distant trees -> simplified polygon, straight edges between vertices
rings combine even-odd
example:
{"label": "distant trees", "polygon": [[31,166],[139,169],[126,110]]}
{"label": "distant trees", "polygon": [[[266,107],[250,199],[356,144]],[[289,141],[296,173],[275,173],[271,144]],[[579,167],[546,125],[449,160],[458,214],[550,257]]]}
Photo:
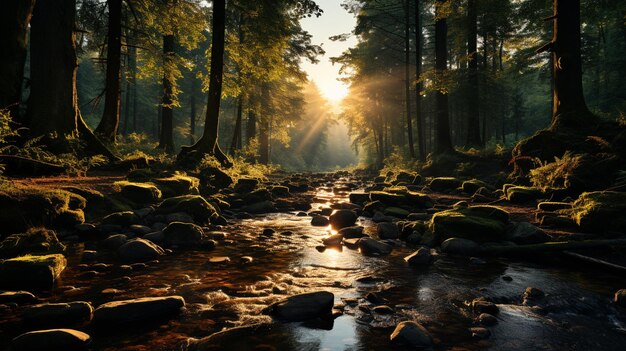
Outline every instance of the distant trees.
{"label": "distant trees", "polygon": [[[448,50],[447,49],[447,18],[451,10],[450,3],[445,0],[436,0],[435,9],[435,80],[441,84],[446,79]],[[453,149],[450,133],[448,98],[448,93],[445,88],[439,87],[436,92],[436,143],[435,152],[442,153],[453,151]]]}

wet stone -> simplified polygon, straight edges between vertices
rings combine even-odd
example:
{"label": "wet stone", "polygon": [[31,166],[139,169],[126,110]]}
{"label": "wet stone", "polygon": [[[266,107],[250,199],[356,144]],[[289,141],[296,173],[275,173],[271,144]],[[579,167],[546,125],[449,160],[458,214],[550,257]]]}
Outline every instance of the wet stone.
{"label": "wet stone", "polygon": [[8,303],[22,304],[35,302],[37,299],[35,295],[27,291],[0,291],[0,304],[10,304]]}
{"label": "wet stone", "polygon": [[421,248],[416,251],[410,255],[405,257],[404,259],[409,265],[414,266],[423,266],[431,264],[433,259],[429,249]]}
{"label": "wet stone", "polygon": [[323,216],[319,215],[313,215],[311,221],[311,225],[313,226],[317,226],[324,227],[329,225],[329,219]]}
{"label": "wet stone", "polygon": [[332,309],[334,304],[334,296],[331,292],[321,291],[319,292],[307,293],[293,296],[273,304],[264,310],[263,313],[271,315],[279,319],[290,321],[302,321],[322,317],[330,317],[332,313]]}
{"label": "wet stone", "polygon": [[11,350],[16,351],[51,350],[75,351],[76,350],[86,350],[92,338],[87,334],[80,331],[69,329],[49,329],[47,330],[40,330],[28,332],[20,335],[12,340],[11,346]]}
{"label": "wet stone", "polygon": [[384,305],[379,305],[381,306],[376,306],[371,309],[374,312],[378,314],[389,315],[389,314],[393,314],[395,311],[390,306]]}
{"label": "wet stone", "polygon": [[479,339],[487,339],[491,336],[491,332],[487,328],[479,327],[474,327],[469,329],[470,332],[472,336],[472,338]]}
{"label": "wet stone", "polygon": [[209,258],[209,263],[211,264],[218,265],[222,265],[230,263],[230,258],[226,256],[214,256]]}
{"label": "wet stone", "polygon": [[476,316],[475,322],[479,324],[479,325],[488,326],[492,326],[498,323],[498,321],[496,317],[490,314],[486,313],[481,313],[477,318]]}
{"label": "wet stone", "polygon": [[416,349],[429,349],[433,347],[433,341],[429,332],[419,323],[411,321],[405,321],[398,324],[390,336],[390,341],[395,344],[407,346]]}
{"label": "wet stone", "polygon": [[471,305],[474,312],[478,314],[487,313],[494,315],[497,315],[499,312],[499,308],[494,303],[487,301],[483,298],[477,298],[472,301]]}

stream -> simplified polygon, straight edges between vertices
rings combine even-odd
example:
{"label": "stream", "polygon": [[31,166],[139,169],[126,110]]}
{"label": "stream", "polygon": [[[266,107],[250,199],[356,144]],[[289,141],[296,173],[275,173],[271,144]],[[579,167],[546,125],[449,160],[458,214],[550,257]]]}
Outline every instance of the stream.
{"label": "stream", "polygon": [[[280,323],[269,333],[240,332],[223,349],[246,350],[400,350],[389,342],[389,335],[397,323],[406,320],[417,320],[431,332],[438,350],[626,350],[626,316],[611,304],[613,293],[625,284],[617,276],[584,269],[575,271],[552,263],[533,263],[495,259],[477,263],[466,258],[437,255],[435,264],[422,268],[411,267],[402,259],[416,249],[398,240],[390,256],[368,257],[346,247],[321,249],[321,239],[331,234],[330,227],[311,227],[310,218],[292,213],[277,213],[236,221],[224,229],[226,236],[212,251],[175,251],[155,262],[134,266],[131,272],[121,268],[113,257],[103,257],[98,265],[81,263],[82,250],[91,248],[89,243],[72,244],[68,258],[69,263],[56,289],[43,298],[48,302],[90,301],[95,307],[105,302],[147,296],[180,295],[188,302],[182,313],[173,320],[104,331],[84,328],[93,338],[92,350],[182,350],[187,338],[201,338],[227,328],[270,322],[271,318],[261,313],[263,308],[290,295],[323,290],[334,293],[336,307],[344,313],[330,322]],[[491,337],[485,340],[474,339],[469,331],[475,317],[469,304],[475,297],[488,297],[499,305],[498,324],[490,327]],[[521,305],[522,295],[526,287],[535,287],[545,291],[547,307],[540,309]],[[322,201],[313,204],[314,209],[327,207],[332,203],[347,202],[347,195],[320,189],[315,196]],[[388,315],[372,311],[373,304],[364,297],[373,291],[394,310]],[[6,322],[6,331],[0,332],[0,348],[4,348],[21,329],[19,325]],[[373,235],[373,222],[360,216],[357,224],[364,226],[368,234]],[[210,263],[209,258],[227,256],[231,261],[223,263]],[[260,235],[266,227],[275,230],[274,235]]]}

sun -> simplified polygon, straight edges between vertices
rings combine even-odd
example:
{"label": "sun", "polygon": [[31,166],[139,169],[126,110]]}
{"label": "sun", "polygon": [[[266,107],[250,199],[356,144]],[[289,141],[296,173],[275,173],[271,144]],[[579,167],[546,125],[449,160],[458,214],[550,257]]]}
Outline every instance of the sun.
{"label": "sun", "polygon": [[348,86],[342,83],[337,81],[327,85],[321,88],[322,93],[327,100],[332,103],[336,104],[340,102],[347,96],[348,92]]}

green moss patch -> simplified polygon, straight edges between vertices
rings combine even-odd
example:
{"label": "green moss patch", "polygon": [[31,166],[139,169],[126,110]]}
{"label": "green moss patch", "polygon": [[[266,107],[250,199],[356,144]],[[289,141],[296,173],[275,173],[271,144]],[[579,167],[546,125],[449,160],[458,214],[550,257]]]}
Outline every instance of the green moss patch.
{"label": "green moss patch", "polygon": [[478,242],[502,241],[505,235],[506,225],[508,221],[508,212],[493,206],[474,206],[472,207],[455,209],[438,212],[432,217],[430,225],[434,233],[442,240],[454,237],[469,239]]}
{"label": "green moss patch", "polygon": [[578,199],[574,202],[573,207],[570,211],[571,217],[582,230],[595,232],[610,231],[626,231],[626,193],[620,192],[605,191],[603,192],[589,192],[581,194]]}
{"label": "green moss patch", "polygon": [[58,239],[55,232],[51,230],[43,228],[32,228],[24,233],[14,234],[7,237],[0,244],[0,257],[12,257],[34,253],[60,253],[64,251],[65,247]]}

